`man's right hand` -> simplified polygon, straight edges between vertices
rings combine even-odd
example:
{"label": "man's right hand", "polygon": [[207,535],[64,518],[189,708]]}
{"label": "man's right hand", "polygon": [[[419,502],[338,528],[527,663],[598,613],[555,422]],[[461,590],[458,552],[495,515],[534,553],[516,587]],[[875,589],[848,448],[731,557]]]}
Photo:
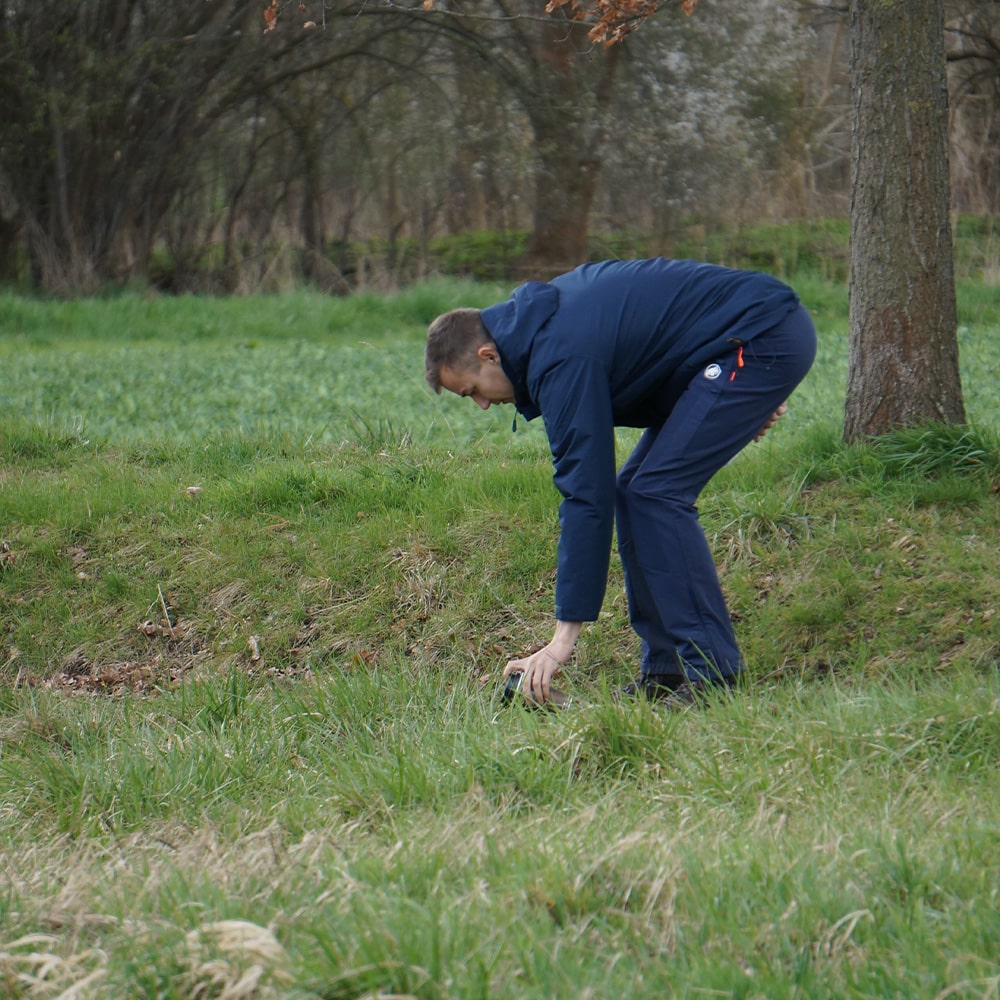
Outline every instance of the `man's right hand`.
{"label": "man's right hand", "polygon": [[575,644],[582,627],[582,622],[557,621],[553,639],[545,647],[526,657],[511,660],[507,663],[503,673],[504,680],[513,672],[518,671],[524,674],[520,690],[522,694],[531,700],[541,704],[554,700],[551,679],[560,672],[567,661],[571,658]]}

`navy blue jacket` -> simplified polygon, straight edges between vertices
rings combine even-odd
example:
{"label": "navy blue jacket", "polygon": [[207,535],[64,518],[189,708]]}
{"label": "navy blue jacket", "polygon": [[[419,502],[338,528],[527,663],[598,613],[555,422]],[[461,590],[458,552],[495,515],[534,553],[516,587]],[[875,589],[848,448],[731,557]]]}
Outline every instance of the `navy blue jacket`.
{"label": "navy blue jacket", "polygon": [[527,421],[542,416],[553,455],[555,484],[562,495],[556,593],[556,618],[569,621],[595,621],[606,589],[614,517],[616,469],[615,426],[651,427],[662,424],[693,376],[704,366],[774,326],[799,305],[795,292],[772,276],[691,261],[656,259],[586,264],[547,283],[530,282],[518,287],[506,301],[482,311],[482,320],[496,344],[504,370],[514,387],[516,408]]}

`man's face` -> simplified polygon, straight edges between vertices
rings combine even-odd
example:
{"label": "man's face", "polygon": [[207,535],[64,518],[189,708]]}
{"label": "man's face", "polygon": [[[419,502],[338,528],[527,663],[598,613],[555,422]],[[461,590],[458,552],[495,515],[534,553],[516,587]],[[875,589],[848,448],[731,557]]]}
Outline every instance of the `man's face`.
{"label": "man's face", "polygon": [[504,373],[495,346],[491,344],[481,346],[477,353],[479,367],[460,370],[445,366],[440,369],[440,383],[443,388],[460,396],[472,398],[476,404],[486,411],[493,404],[514,403],[514,388]]}

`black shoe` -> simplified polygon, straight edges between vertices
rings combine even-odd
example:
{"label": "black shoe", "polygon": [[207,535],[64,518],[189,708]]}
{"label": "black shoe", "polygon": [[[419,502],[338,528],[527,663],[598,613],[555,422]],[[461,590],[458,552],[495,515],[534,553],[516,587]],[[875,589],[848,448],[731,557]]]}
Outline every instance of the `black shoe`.
{"label": "black shoe", "polygon": [[697,679],[690,680],[682,675],[643,675],[631,682],[622,689],[619,696],[621,700],[634,700],[642,698],[655,702],[669,711],[681,711],[703,702],[706,696],[716,689],[731,689],[736,683],[737,677],[720,677],[712,681]]}
{"label": "black shoe", "polygon": [[660,701],[666,699],[675,691],[687,683],[686,677],[681,674],[676,675],[668,674],[642,674],[624,686],[617,694],[617,700],[636,700],[642,698],[652,701]]}
{"label": "black shoe", "polygon": [[713,681],[701,680],[687,680],[659,701],[661,706],[668,711],[683,711],[695,706],[703,705],[713,691],[732,689],[736,683],[736,677],[721,677]]}

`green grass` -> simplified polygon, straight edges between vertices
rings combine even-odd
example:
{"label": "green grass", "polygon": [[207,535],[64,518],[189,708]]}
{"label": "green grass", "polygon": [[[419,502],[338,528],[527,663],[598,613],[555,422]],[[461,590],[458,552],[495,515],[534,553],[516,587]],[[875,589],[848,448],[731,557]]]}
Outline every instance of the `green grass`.
{"label": "green grass", "polygon": [[0,297],[0,996],[16,998],[680,997],[991,997],[1000,985],[1000,698],[997,559],[1000,434],[994,403],[1000,353],[995,298],[975,281],[960,287],[962,361],[971,426],[921,428],[850,448],[839,439],[846,366],[846,291],[815,273],[796,282],[821,331],[818,363],[778,428],[716,476],[700,506],[751,669],[747,690],[682,717],[614,703],[609,693],[637,667],[616,557],[601,620],[586,629],[565,683],[575,707],[555,715],[502,708],[494,692],[505,659],[543,641],[550,629],[557,503],[543,430],[428,392],[421,373],[424,325],[440,308],[493,301],[504,290],[442,281],[392,296],[331,300],[307,294],[245,300],[128,298],[54,304]]}

